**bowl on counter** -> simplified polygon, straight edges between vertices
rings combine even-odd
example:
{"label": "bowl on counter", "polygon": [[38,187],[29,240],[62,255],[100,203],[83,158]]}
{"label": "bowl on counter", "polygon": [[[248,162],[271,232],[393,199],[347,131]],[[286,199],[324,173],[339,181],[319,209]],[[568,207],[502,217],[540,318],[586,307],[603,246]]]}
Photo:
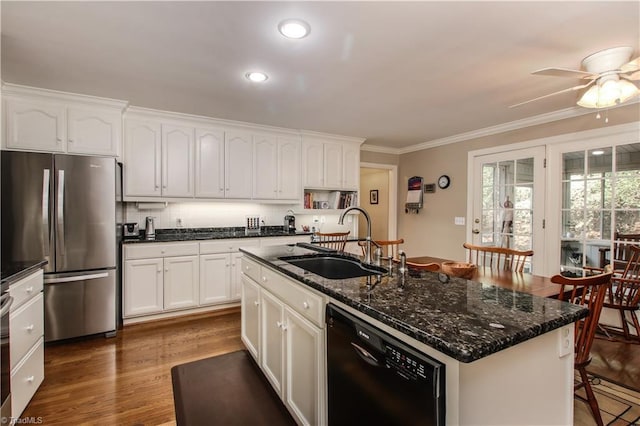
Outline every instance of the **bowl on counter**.
{"label": "bowl on counter", "polygon": [[441,263],[441,271],[448,275],[462,278],[469,279],[473,277],[477,269],[477,265],[471,263],[454,261],[447,261]]}

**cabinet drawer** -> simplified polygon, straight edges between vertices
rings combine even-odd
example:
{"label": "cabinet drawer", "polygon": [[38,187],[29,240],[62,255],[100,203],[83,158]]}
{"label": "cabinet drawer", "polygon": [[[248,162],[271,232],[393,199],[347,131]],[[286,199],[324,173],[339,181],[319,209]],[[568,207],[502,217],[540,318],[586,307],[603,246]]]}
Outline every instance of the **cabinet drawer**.
{"label": "cabinet drawer", "polygon": [[259,284],[272,293],[278,296],[287,305],[311,321],[320,328],[324,328],[324,298],[302,287],[303,284],[296,283],[265,267],[261,267],[262,274]]}
{"label": "cabinet drawer", "polygon": [[12,369],[18,364],[20,360],[38,340],[43,336],[44,330],[43,295],[40,293],[18,309],[11,313],[10,318],[10,360]]}
{"label": "cabinet drawer", "polygon": [[11,311],[13,312],[29,299],[43,290],[43,272],[41,268],[38,271],[22,279],[15,283],[10,285],[10,295],[15,299],[11,307]]}
{"label": "cabinet drawer", "polygon": [[215,241],[200,242],[200,254],[207,254],[226,253],[237,252],[240,247],[259,247],[259,239],[254,238],[252,239],[230,239]]}
{"label": "cabinet drawer", "polygon": [[197,255],[199,250],[198,243],[193,243],[172,243],[168,244],[148,243],[126,245],[124,252],[125,259],[139,259],[165,257],[178,256]]}
{"label": "cabinet drawer", "polygon": [[244,256],[241,263],[242,267],[242,273],[246,275],[255,281],[260,283],[261,277],[261,266],[257,263],[253,261],[248,259],[247,256]]}
{"label": "cabinet drawer", "polygon": [[44,338],[42,337],[31,349],[27,355],[18,365],[11,375],[12,417],[16,418],[20,416],[44,379]]}

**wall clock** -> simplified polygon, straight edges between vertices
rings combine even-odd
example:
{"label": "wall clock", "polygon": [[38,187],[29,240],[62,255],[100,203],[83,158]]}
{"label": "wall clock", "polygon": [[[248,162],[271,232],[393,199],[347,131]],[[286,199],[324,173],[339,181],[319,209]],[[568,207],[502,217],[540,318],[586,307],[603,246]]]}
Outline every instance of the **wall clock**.
{"label": "wall clock", "polygon": [[450,180],[449,176],[445,175],[443,175],[438,178],[438,184],[439,188],[444,189],[448,188],[450,185]]}

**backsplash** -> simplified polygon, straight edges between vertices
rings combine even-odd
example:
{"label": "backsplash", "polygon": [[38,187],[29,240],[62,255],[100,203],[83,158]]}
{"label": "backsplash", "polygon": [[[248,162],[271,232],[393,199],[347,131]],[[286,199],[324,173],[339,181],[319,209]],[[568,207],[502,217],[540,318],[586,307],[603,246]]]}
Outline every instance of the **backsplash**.
{"label": "backsplash", "polygon": [[[245,227],[247,223],[246,216],[259,216],[265,226],[283,226],[284,217],[292,206],[275,204],[212,202],[198,202],[170,203],[163,209],[139,210],[135,202],[126,203],[125,222],[138,223],[141,230],[145,228],[145,217],[150,216],[155,218],[155,229],[176,228]],[[339,215],[332,214],[322,215],[317,215],[318,222],[314,223],[314,215],[296,214],[296,227],[302,231],[302,225],[315,226],[324,232],[330,232],[350,230],[355,234],[353,226],[357,219],[350,223],[345,219],[345,225],[337,225]]]}

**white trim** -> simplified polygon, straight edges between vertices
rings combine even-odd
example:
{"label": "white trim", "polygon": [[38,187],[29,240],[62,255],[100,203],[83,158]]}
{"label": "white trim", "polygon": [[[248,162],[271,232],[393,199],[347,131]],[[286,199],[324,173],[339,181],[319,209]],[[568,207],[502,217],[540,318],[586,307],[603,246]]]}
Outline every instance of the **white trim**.
{"label": "white trim", "polygon": [[387,170],[389,174],[389,203],[388,235],[388,239],[393,240],[397,239],[397,224],[398,188],[398,165],[393,165],[377,163],[361,162],[359,167]]}
{"label": "white trim", "polygon": [[[360,148],[365,151],[378,152],[392,154],[403,154],[455,143],[477,138],[498,134],[533,126],[567,119],[589,114],[596,113],[596,110],[576,106],[526,118],[479,129],[442,138],[432,140],[402,148],[394,148],[369,145],[365,144]],[[640,98],[619,105],[607,109],[613,109],[629,105],[640,102]]]}
{"label": "white trim", "polygon": [[34,97],[47,100],[71,102],[78,102],[95,106],[112,107],[124,111],[129,104],[127,101],[81,94],[52,90],[20,85],[8,83],[2,83],[2,96],[23,96]]}

